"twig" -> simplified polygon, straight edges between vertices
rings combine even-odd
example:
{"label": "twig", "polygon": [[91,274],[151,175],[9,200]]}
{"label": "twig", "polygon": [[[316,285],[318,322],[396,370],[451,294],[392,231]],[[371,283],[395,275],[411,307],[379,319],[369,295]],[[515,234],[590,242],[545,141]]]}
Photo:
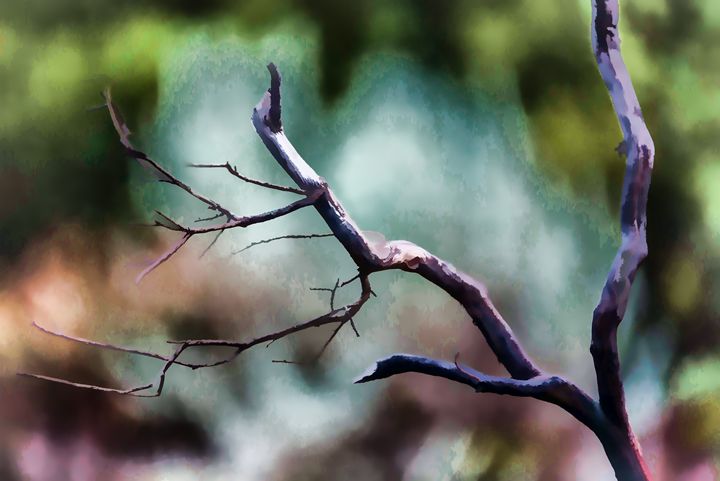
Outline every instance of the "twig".
{"label": "twig", "polygon": [[216,219],[224,216],[224,214],[220,213],[215,215],[203,218],[199,218],[195,220],[195,223],[197,223],[214,220]]}
{"label": "twig", "polygon": [[239,173],[236,167],[232,166],[229,162],[222,164],[198,164],[192,163],[187,165],[194,168],[217,168],[226,169],[230,174],[243,181],[266,188],[279,191],[294,193],[300,195],[306,195],[306,192],[300,189],[288,186],[280,185],[254,179]]}
{"label": "twig", "polygon": [[150,384],[128,389],[121,389],[109,388],[100,386],[74,382],[64,379],[48,376],[22,372],[20,372],[16,375],[68,385],[77,388],[86,389],[96,391],[126,395],[132,395],[138,392],[152,388],[154,384]]}
{"label": "twig", "polygon": [[144,167],[151,171],[158,181],[171,184],[176,186],[207,205],[211,209],[223,214],[230,218],[235,218],[231,211],[205,196],[194,191],[191,187],[180,180],[159,164],[150,158],[143,152],[136,149],[129,139],[131,132],[121,115],[119,110],[112,100],[110,89],[108,88],[103,93],[108,110],[110,114],[113,125],[120,139],[121,144],[125,147],[127,153],[134,158]]}
{"label": "twig", "polygon": [[150,273],[155,269],[168,260],[193,236],[189,233],[185,233],[179,241],[174,244],[171,248],[158,258],[154,261],[139,274],[138,275],[135,280],[135,283],[138,284]]}
{"label": "twig", "polygon": [[211,248],[215,245],[219,238],[225,231],[224,229],[219,231],[210,243],[202,252],[199,257],[200,258],[204,257]]}
{"label": "twig", "polygon": [[[172,358],[158,353],[106,343],[95,341],[80,337],[70,335],[51,330],[33,321],[31,326],[46,334],[74,342],[94,347],[142,356],[164,361],[168,361]],[[199,368],[208,367],[208,363],[187,363],[176,360],[174,363],[194,370]]]}
{"label": "twig", "polygon": [[[139,284],[145,277],[163,263],[170,259],[192,236],[202,234],[213,232],[217,232],[221,233],[226,230],[239,227],[244,228],[258,223],[262,223],[292,213],[299,209],[312,205],[322,192],[318,191],[304,198],[280,208],[255,215],[235,218],[222,224],[204,227],[191,227],[183,226],[161,212],[156,212],[161,216],[161,220],[156,220],[154,226],[163,228],[174,231],[180,231],[184,233],[183,237],[170,249],[152,263],[138,275],[135,282]],[[205,252],[217,241],[217,236],[214,241],[209,245]]]}
{"label": "twig", "polygon": [[265,239],[259,241],[253,242],[243,248],[236,251],[232,252],[232,255],[236,255],[241,253],[255,246],[263,244],[267,244],[278,240],[287,239],[308,239],[319,238],[332,237],[335,235],[331,233],[326,233],[322,234],[296,234],[286,235]]}
{"label": "twig", "polygon": [[[370,285],[367,276],[361,278],[362,291],[358,300],[341,308],[332,311],[308,321],[246,341],[202,339],[175,341],[166,341],[176,346],[173,356],[166,356],[156,353],[118,346],[85,339],[51,331],[35,323],[32,324],[43,332],[61,338],[95,347],[144,356],[165,361],[156,382],[138,387],[124,390],[108,388],[100,386],[78,383],[64,379],[37,374],[25,373],[17,373],[23,376],[73,386],[79,388],[140,397],[157,397],[161,395],[169,369],[175,364],[194,369],[214,367],[229,363],[239,356],[243,352],[257,345],[275,341],[304,330],[329,324],[336,323],[340,326],[349,321],[361,308],[370,297]],[[235,348],[232,354],[226,358],[206,363],[195,364],[179,361],[180,355],[186,350],[194,347],[230,347]],[[149,394],[139,392],[151,388],[156,386],[156,392]]]}

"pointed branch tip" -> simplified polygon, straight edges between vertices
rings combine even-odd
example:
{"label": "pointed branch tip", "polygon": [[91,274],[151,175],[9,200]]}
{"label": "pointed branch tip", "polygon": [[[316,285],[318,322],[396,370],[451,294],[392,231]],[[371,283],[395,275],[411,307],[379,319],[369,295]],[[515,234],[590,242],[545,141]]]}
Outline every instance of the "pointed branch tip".
{"label": "pointed branch tip", "polygon": [[270,94],[270,107],[268,115],[265,120],[267,124],[274,133],[278,133],[282,130],[281,113],[281,95],[280,93],[281,77],[280,73],[274,63],[270,62],[267,66],[271,79],[270,87],[268,91]]}

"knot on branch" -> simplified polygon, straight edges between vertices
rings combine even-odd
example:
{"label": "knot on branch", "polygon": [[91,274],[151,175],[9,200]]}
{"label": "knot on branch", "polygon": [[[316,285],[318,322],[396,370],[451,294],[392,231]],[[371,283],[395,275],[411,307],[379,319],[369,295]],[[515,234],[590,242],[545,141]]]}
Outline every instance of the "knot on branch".
{"label": "knot on branch", "polygon": [[281,96],[280,92],[281,76],[275,64],[271,62],[267,66],[271,79],[271,83],[268,91],[270,95],[270,106],[268,114],[265,118],[265,122],[274,133],[278,133],[282,130],[281,113]]}

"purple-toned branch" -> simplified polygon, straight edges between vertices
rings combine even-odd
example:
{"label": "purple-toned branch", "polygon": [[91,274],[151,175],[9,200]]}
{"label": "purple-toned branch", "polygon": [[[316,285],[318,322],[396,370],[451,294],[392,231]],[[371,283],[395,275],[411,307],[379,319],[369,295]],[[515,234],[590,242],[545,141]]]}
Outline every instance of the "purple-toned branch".
{"label": "purple-toned branch", "polygon": [[[47,334],[89,346],[148,357],[164,361],[157,380],[152,383],[128,389],[117,389],[81,383],[39,374],[20,372],[18,375],[72,386],[78,388],[138,397],[157,397],[162,394],[167,373],[173,365],[179,365],[193,370],[220,366],[232,362],[243,352],[257,345],[276,341],[305,330],[332,324],[338,325],[330,339],[323,346],[321,352],[325,350],[339,329],[356,315],[372,294],[368,276],[361,276],[361,293],[359,298],[354,302],[310,320],[267,334],[248,340],[204,339],[196,339],[166,342],[176,346],[174,353],[170,356],[152,352],[89,340],[52,331],[33,322],[34,327]],[[222,359],[205,363],[187,363],[179,360],[182,353],[188,349],[199,347],[221,347],[234,348],[233,353]],[[151,393],[144,392],[154,387],[155,391]]]}
{"label": "purple-toned branch", "polygon": [[147,390],[153,387],[153,384],[149,384],[129,389],[121,389],[109,388],[95,385],[73,382],[65,379],[42,375],[29,373],[19,372],[17,376],[32,378],[70,386],[75,388],[86,389],[95,391],[125,395],[131,395],[138,396],[137,392]]}
{"label": "purple-toned branch", "polygon": [[[270,111],[273,105],[272,87],[263,97],[254,110],[252,120],[257,132],[270,152],[279,164],[302,190],[323,189],[314,206],[330,229],[362,272],[368,273],[385,270],[396,269],[417,273],[444,290],[463,305],[484,336],[498,359],[516,379],[526,379],[537,376],[540,372],[520,346],[511,329],[493,305],[483,284],[445,261],[431,254],[424,249],[408,241],[387,241],[363,234],[328,185],[300,155],[287,138],[283,130],[270,120]],[[271,83],[279,92],[280,80],[275,67],[270,65]]]}
{"label": "purple-toned branch", "polygon": [[140,284],[145,277],[162,264],[170,259],[173,255],[179,251],[192,236],[193,234],[185,233],[172,247],[155,260],[138,274],[135,279],[135,284]]}
{"label": "purple-toned branch", "polygon": [[121,144],[125,147],[127,154],[134,158],[145,168],[149,170],[158,181],[171,184],[176,186],[207,205],[209,209],[221,213],[229,219],[236,218],[229,209],[225,208],[215,201],[203,195],[196,192],[189,186],[180,180],[159,164],[150,158],[143,152],[135,148],[129,139],[131,132],[129,128],[126,124],[117,106],[113,103],[110,89],[106,89],[103,93],[104,99],[114,127],[119,137]]}
{"label": "purple-toned branch", "polygon": [[233,256],[239,254],[251,248],[259,245],[271,243],[279,240],[288,239],[310,239],[321,238],[334,237],[334,234],[330,233],[324,233],[322,234],[296,234],[284,235],[253,242],[249,244],[243,248],[232,252]]}
{"label": "purple-toned branch", "polygon": [[113,125],[126,152],[152,173],[161,182],[168,183],[176,186],[207,205],[209,209],[218,213],[208,217],[199,219],[195,222],[210,221],[224,216],[228,220],[224,223],[208,227],[192,228],[182,226],[163,213],[156,211],[159,217],[153,225],[175,231],[183,232],[183,236],[168,250],[146,267],[136,278],[136,283],[140,283],[146,276],[177,253],[193,235],[219,232],[200,256],[202,257],[214,245],[222,232],[237,227],[247,227],[254,224],[268,221],[285,215],[312,204],[321,193],[316,189],[308,189],[302,190],[261,181],[244,176],[229,164],[190,164],[195,167],[224,168],[233,175],[247,182],[269,189],[295,193],[306,197],[283,207],[260,214],[248,216],[238,216],[215,201],[197,192],[143,152],[137,149],[129,139],[131,132],[124,120],[119,110],[112,100],[110,89],[106,89],[102,94]]}
{"label": "purple-toned branch", "polygon": [[215,232],[219,233],[201,255],[202,256],[212,247],[221,233],[229,229],[248,227],[252,225],[269,221],[286,215],[313,204],[317,198],[321,195],[321,191],[316,191],[303,198],[285,206],[259,214],[241,217],[237,216],[230,220],[221,224],[202,227],[191,227],[183,226],[164,214],[157,212],[161,219],[155,221],[155,226],[174,231],[183,232],[183,237],[161,256],[155,260],[138,275],[135,282],[139,284],[146,276],[177,253],[192,236]]}
{"label": "purple-toned branch", "polygon": [[443,378],[471,386],[477,393],[490,393],[523,397],[531,397],[556,404],[568,411],[586,424],[596,424],[602,417],[596,403],[579,388],[559,376],[539,375],[529,379],[517,379],[487,375],[455,361],[454,363],[410,354],[394,354],[378,361],[356,379],[354,383],[364,383],[381,379],[404,373],[419,373]]}
{"label": "purple-toned branch", "polygon": [[199,168],[219,168],[227,170],[232,175],[239,179],[248,183],[256,185],[273,190],[275,190],[293,193],[301,195],[306,195],[305,191],[292,187],[279,185],[251,178],[247,176],[240,174],[236,167],[232,166],[229,162],[222,164],[190,164],[190,167]]}
{"label": "purple-toned branch", "polygon": [[653,141],[643,117],[640,105],[621,53],[618,27],[619,15],[619,0],[593,0],[593,24],[591,32],[592,44],[599,70],[609,93],[623,135],[622,150],[627,155],[622,194],[620,221],[622,237],[620,246],[610,269],[598,304],[593,313],[591,350],[596,372],[600,404],[603,411],[613,423],[625,433],[627,451],[634,455],[629,466],[620,469],[614,464],[618,478],[648,481],[650,476],[627,416],[617,343],[617,329],[624,317],[632,285],[639,267],[649,252],[646,237],[647,203],[655,152]]}
{"label": "purple-toned branch", "polygon": [[[183,226],[162,213],[154,225],[183,233],[182,240],[140,275],[146,274],[173,255],[194,235],[242,227],[275,219],[312,204],[330,229],[331,234],[280,237],[254,243],[247,247],[284,238],[303,238],[335,236],[358,267],[361,284],[362,292],[358,301],[338,309],[333,309],[336,290],[351,281],[324,290],[330,292],[331,311],[317,318],[247,341],[212,339],[169,341],[178,347],[172,357],[112,346],[55,333],[61,337],[90,345],[152,357],[165,361],[158,380],[151,385],[125,390],[89,386],[40,375],[29,376],[85,388],[138,396],[160,396],[166,374],[174,363],[195,369],[216,366],[230,362],[242,352],[258,344],[268,344],[300,331],[333,323],[338,325],[321,350],[320,355],[345,323],[353,325],[353,318],[372,293],[368,276],[375,272],[393,269],[419,274],[454,298],[463,306],[499,361],[508,371],[509,377],[490,376],[459,364],[406,354],[396,354],[376,362],[357,382],[362,383],[411,372],[441,377],[470,386],[477,391],[534,398],[560,406],[593,431],[601,441],[619,481],[650,481],[650,476],[627,418],[617,348],[616,330],[625,313],[631,286],[639,266],[647,254],[646,233],[646,205],[654,154],[653,142],[643,119],[638,101],[621,55],[618,31],[619,6],[617,0],[591,0],[593,5],[592,42],[600,72],[608,89],[623,133],[627,162],[621,209],[622,242],[612,266],[593,317],[591,350],[597,375],[599,403],[574,384],[560,377],[543,373],[526,354],[509,325],[494,306],[485,287],[481,282],[419,246],[404,240],[387,241],[379,234],[361,231],[326,182],[299,154],[285,135],[281,115],[281,76],[274,64],[269,64],[270,87],[253,111],[252,123],[270,153],[299,188],[279,186],[245,177],[229,164],[199,164],[195,167],[223,168],[241,180],[267,188],[301,194],[304,198],[275,210],[248,217],[238,217],[212,200],[198,194],[131,145],[129,131],[106,91],[106,103],[122,144],[141,164],[151,169],[159,180],[176,185],[206,204],[219,214],[205,220],[226,216],[227,222],[218,225],[192,228]],[[231,347],[235,352],[228,358],[200,365],[184,364],[178,359],[185,349],[204,346]],[[142,392],[154,386],[155,394]]]}
{"label": "purple-toned branch", "polygon": [[654,155],[654,144],[643,118],[640,106],[629,75],[620,52],[620,41],[618,29],[619,6],[617,0],[594,0],[593,5],[593,24],[592,43],[600,72],[609,92],[623,135],[624,150],[627,156],[627,164],[622,192],[621,219],[622,241],[611,267],[599,302],[593,314],[592,352],[598,377],[598,387],[602,409],[617,423],[627,425],[617,348],[616,331],[625,314],[632,284],[639,266],[648,253],[646,237],[646,208]]}

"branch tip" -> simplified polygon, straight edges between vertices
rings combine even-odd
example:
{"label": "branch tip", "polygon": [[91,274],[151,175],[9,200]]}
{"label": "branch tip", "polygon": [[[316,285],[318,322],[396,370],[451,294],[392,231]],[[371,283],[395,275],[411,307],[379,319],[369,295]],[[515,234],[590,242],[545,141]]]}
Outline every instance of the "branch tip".
{"label": "branch tip", "polygon": [[267,66],[270,76],[271,83],[268,91],[270,94],[270,106],[268,114],[265,119],[265,121],[268,126],[274,133],[278,133],[282,130],[281,113],[281,96],[280,92],[281,80],[281,75],[274,63],[270,62]]}
{"label": "branch tip", "polygon": [[377,372],[379,367],[379,363],[380,362],[376,361],[362,373],[360,375],[353,379],[353,383],[356,384],[366,383],[381,378],[377,377]]}

